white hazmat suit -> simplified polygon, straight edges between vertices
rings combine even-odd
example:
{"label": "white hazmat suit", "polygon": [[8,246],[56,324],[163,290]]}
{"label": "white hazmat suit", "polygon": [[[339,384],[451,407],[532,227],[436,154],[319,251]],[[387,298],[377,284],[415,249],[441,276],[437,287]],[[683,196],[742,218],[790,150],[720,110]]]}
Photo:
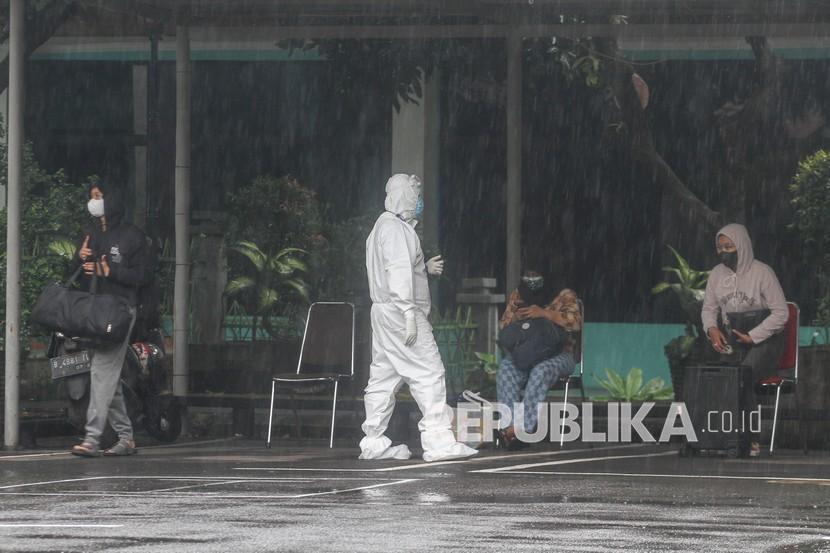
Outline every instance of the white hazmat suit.
{"label": "white hazmat suit", "polygon": [[[423,416],[419,424],[424,460],[429,462],[467,457],[476,454],[476,450],[456,441],[451,429],[452,412],[446,403],[445,370],[427,318],[431,307],[427,270],[419,238],[414,229],[416,222],[416,206],[421,196],[421,183],[415,175],[395,174],[386,183],[385,212],[379,216],[366,242],[366,260],[372,306],[371,313],[373,359],[364,399],[367,418],[362,426],[365,437],[360,441],[361,459],[407,459],[412,455],[405,443],[393,447],[390,439],[384,435],[395,405],[395,395],[405,381]],[[430,267],[441,266],[435,257],[430,262]]]}

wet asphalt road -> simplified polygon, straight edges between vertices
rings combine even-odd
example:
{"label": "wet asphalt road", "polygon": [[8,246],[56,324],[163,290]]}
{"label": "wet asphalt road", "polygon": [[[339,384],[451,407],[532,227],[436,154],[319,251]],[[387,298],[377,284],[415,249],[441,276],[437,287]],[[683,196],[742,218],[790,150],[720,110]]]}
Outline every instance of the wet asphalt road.
{"label": "wet asphalt road", "polygon": [[327,449],[321,444],[265,449],[261,442],[229,440],[143,448],[135,458],[76,459],[65,453],[0,453],[0,551],[63,551],[210,552],[275,551],[356,552],[379,551],[702,551],[830,552],[830,456],[825,452],[804,456],[793,451],[755,461],[716,458],[679,458],[673,448],[642,445],[590,448],[575,443],[562,452],[556,447],[511,453],[488,450],[472,461],[427,465],[419,461],[360,462],[354,448]]}

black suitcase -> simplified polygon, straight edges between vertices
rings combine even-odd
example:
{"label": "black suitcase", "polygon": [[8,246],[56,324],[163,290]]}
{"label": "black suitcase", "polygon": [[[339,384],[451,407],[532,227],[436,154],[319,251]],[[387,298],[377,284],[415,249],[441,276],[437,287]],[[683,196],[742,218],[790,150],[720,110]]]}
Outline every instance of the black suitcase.
{"label": "black suitcase", "polygon": [[691,455],[697,452],[705,451],[709,453],[725,454],[731,457],[744,457],[749,453],[751,420],[750,411],[744,404],[744,399],[748,389],[752,386],[751,368],[744,366],[714,365],[686,367],[684,382],[684,401],[697,438],[696,442],[684,441],[680,451],[681,455]]}

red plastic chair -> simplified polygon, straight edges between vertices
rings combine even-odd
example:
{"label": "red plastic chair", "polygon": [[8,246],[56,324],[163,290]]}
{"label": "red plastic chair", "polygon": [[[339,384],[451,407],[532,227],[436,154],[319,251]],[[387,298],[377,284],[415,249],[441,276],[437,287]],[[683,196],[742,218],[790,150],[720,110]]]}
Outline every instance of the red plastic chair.
{"label": "red plastic chair", "polygon": [[784,329],[786,346],[778,365],[778,375],[765,378],[757,382],[756,391],[762,394],[770,394],[773,388],[775,389],[775,401],[772,434],[770,444],[770,456],[774,451],[780,397],[782,393],[786,394],[790,393],[794,396],[799,424],[799,431],[801,435],[803,451],[807,453],[806,435],[802,428],[802,413],[799,405],[797,389],[798,377],[799,345],[800,310],[797,304],[793,302],[787,302],[789,317]]}

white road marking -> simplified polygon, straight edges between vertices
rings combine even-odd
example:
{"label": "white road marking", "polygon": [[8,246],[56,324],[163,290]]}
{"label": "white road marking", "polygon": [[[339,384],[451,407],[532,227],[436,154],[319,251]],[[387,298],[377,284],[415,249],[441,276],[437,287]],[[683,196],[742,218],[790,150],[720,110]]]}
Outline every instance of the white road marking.
{"label": "white road marking", "polygon": [[[194,484],[169,488],[149,490],[138,492],[144,494],[159,493],[163,493],[201,487],[205,487],[225,485],[239,483],[252,482],[252,480],[230,480],[224,479],[224,480],[213,482],[202,482],[198,484]],[[297,482],[296,479],[290,482]]]}
{"label": "white road marking", "polygon": [[[329,495],[335,495],[408,483],[417,481],[420,479],[397,479],[370,485],[316,492],[286,495],[245,495],[223,494],[219,492],[180,492],[169,490],[159,490],[132,492],[122,491],[93,491],[85,490],[77,493],[59,492],[0,492],[0,495],[31,496],[46,497],[77,497],[81,495],[88,497],[130,497],[169,498],[180,497],[197,498],[232,499],[298,499]],[[297,479],[250,478],[246,479],[226,479],[222,481],[216,481],[214,485],[225,483],[262,482],[287,482],[296,481]],[[363,480],[376,481],[376,478],[361,479],[355,478],[348,479],[303,479],[308,481],[325,480]],[[122,479],[121,477],[101,477],[105,478]],[[24,484],[17,487],[23,487],[33,484]]]}
{"label": "white road marking", "polygon": [[51,481],[47,481],[27,483],[10,485],[4,486],[0,486],[0,490],[4,489],[8,489],[33,486],[54,484],[86,481],[106,479],[111,477],[103,476],[99,476],[95,477],[91,477],[68,479]]}
{"label": "white road marking", "polygon": [[[625,445],[596,448],[588,448],[531,453],[522,453],[492,456],[472,457],[466,459],[401,465],[397,466],[380,468],[311,468],[289,467],[234,467],[233,470],[248,471],[296,471],[319,472],[389,472],[433,467],[447,465],[494,461],[506,459],[514,460],[518,458],[546,457],[588,452],[647,447],[647,444],[627,444]],[[368,463],[372,461],[362,461]]]}
{"label": "white road marking", "polygon": [[[168,498],[173,497],[205,497],[225,499],[295,499],[318,496],[339,494],[401,484],[415,481],[419,479],[400,479],[345,477],[220,477],[198,476],[99,476],[91,477],[27,483],[2,486],[0,490],[9,490],[44,485],[72,483],[99,480],[131,481],[142,480],[174,481],[181,482],[197,482],[199,483],[168,488],[137,491],[106,491],[84,490],[76,492],[32,492],[0,491],[0,495],[10,495],[56,497],[76,497],[80,495],[90,497],[111,497],[115,496]],[[301,483],[305,484],[319,482],[332,483],[346,481],[367,481],[380,483],[334,490],[286,495],[242,495],[224,494],[220,492],[184,492],[179,490],[202,487],[248,483]]]}
{"label": "white road marking", "polygon": [[667,456],[672,455],[677,456],[677,451],[672,450],[665,452],[641,454],[594,457],[586,458],[569,459],[519,465],[512,465],[496,468],[475,470],[469,472],[476,473],[496,473],[507,472],[514,473],[525,469],[546,466],[551,466],[571,464],[612,460]]}
{"label": "white road marking", "polygon": [[120,528],[125,526],[121,524],[6,524],[0,523],[0,528]]}
{"label": "white road marking", "polygon": [[153,480],[186,482],[187,481],[202,481],[213,482],[220,481],[243,482],[305,482],[354,480],[363,481],[394,480],[392,479],[373,478],[339,477],[334,478],[322,477],[238,477],[233,476],[223,477],[198,476],[96,476],[60,480],[25,483],[0,486],[0,490],[43,485],[80,482],[96,480]]}
{"label": "white road marking", "polygon": [[600,472],[576,472],[554,471],[515,471],[507,474],[553,475],[564,476],[597,476],[602,477],[606,476],[625,477],[668,478],[691,479],[710,479],[733,480],[748,480],[765,481],[769,483],[797,482],[801,481],[805,482],[830,483],[830,479],[818,478],[789,477],[767,476],[741,476],[719,475],[691,474],[670,474],[636,473]]}

